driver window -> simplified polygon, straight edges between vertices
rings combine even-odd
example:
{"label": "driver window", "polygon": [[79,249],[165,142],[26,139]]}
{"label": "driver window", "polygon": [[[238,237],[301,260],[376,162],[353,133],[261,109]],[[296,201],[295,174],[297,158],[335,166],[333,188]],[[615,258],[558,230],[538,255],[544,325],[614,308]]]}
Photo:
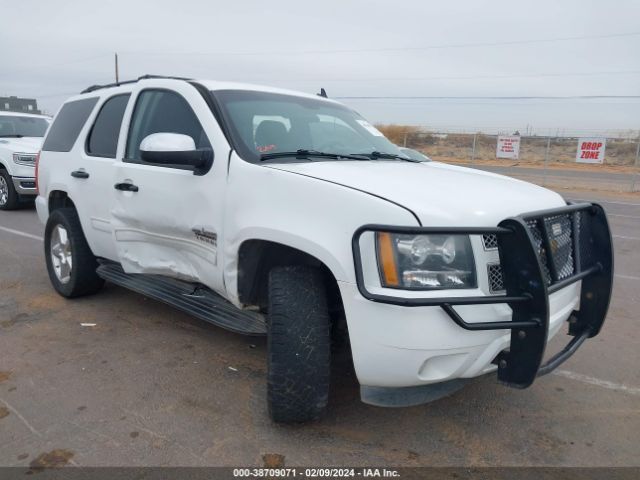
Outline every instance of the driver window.
{"label": "driver window", "polygon": [[140,145],[143,139],[154,133],[176,133],[190,136],[194,141],[197,148],[211,148],[211,145],[197,117],[185,99],[177,93],[166,90],[144,90],[138,96],[132,118],[126,148],[125,161],[138,163],[142,162],[140,154]]}

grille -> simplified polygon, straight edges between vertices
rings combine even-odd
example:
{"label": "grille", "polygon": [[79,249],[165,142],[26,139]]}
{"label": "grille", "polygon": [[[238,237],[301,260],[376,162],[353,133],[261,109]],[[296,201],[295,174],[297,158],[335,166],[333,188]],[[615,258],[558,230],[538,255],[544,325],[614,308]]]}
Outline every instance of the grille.
{"label": "grille", "polygon": [[486,234],[484,235],[483,236],[483,243],[485,250],[494,250],[498,248],[498,244],[497,235],[493,234]]}
{"label": "grille", "polygon": [[551,275],[547,263],[547,255],[542,232],[539,226],[538,220],[530,220],[526,222],[532,234],[537,254],[542,266],[543,275],[546,283],[548,286],[551,282]]}
{"label": "grille", "polygon": [[488,278],[489,288],[491,293],[498,293],[504,291],[504,284],[502,268],[499,263],[487,264]]}
{"label": "grille", "polygon": [[561,216],[548,217],[543,220],[549,237],[552,253],[552,259],[557,275],[557,280],[562,280],[574,274],[573,234],[572,221],[570,215],[559,215]]}
{"label": "grille", "polygon": [[594,250],[593,239],[590,230],[590,223],[582,220],[583,216],[588,214],[584,211],[576,213],[575,232],[576,237],[580,239],[578,252],[575,260],[576,264],[587,265],[592,265],[595,261],[593,254]]}
{"label": "grille", "polygon": [[[560,281],[573,275],[575,271],[575,265],[573,247],[573,226],[572,215],[566,214],[564,215],[558,215],[535,220],[529,220],[527,223],[533,236],[539,258],[543,267],[543,272],[548,286],[553,281]],[[551,251],[549,256],[546,248],[546,244],[544,235],[548,235],[548,241]],[[556,271],[557,278],[553,279],[551,273],[552,267]],[[553,263],[551,267],[549,264],[549,257]]]}
{"label": "grille", "polygon": [[[572,214],[559,215],[537,219],[528,220],[527,225],[533,237],[535,249],[541,264],[544,280],[547,285],[569,278],[576,272],[576,258],[574,250],[574,235],[580,235],[588,222],[582,222],[581,218],[584,212]],[[492,293],[504,290],[503,272],[499,263],[487,264],[489,287]],[[583,264],[590,261],[591,249],[580,241],[581,249],[579,253]],[[483,240],[486,249],[495,242],[495,249],[497,246],[497,240],[490,240],[486,237],[497,237],[494,235],[484,235]],[[551,252],[550,257],[547,251],[546,235],[548,235],[548,242]],[[553,278],[552,272],[555,268],[557,278]],[[554,264],[549,266],[549,257]]]}

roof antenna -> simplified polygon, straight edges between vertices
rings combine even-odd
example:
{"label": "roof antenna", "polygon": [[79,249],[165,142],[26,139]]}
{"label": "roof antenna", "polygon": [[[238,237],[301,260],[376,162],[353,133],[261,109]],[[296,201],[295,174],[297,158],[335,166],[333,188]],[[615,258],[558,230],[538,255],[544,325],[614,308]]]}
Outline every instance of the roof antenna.
{"label": "roof antenna", "polygon": [[324,98],[328,98],[327,94],[324,88],[321,88],[319,93],[317,95]]}

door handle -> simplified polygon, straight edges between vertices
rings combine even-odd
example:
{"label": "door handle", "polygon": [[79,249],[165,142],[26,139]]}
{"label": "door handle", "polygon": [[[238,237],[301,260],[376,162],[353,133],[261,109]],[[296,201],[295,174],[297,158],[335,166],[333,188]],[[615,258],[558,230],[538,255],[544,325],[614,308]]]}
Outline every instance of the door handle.
{"label": "door handle", "polygon": [[90,174],[85,171],[81,170],[75,170],[77,171],[72,171],[71,174],[72,177],[81,179],[85,179],[89,178]]}
{"label": "door handle", "polygon": [[113,187],[117,190],[133,192],[138,192],[139,190],[138,186],[135,185],[130,183],[116,183]]}

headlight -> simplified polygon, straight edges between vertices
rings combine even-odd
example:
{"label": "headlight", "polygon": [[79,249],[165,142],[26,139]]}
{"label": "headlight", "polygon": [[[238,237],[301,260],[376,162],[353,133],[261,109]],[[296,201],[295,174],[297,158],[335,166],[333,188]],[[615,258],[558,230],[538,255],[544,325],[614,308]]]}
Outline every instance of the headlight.
{"label": "headlight", "polygon": [[376,232],[376,246],[380,279],[384,287],[421,290],[442,289],[473,288],[477,287],[474,261],[469,235],[418,235],[396,234],[385,232]]}
{"label": "headlight", "polygon": [[13,153],[13,162],[19,165],[30,166],[35,166],[35,160],[36,154]]}

